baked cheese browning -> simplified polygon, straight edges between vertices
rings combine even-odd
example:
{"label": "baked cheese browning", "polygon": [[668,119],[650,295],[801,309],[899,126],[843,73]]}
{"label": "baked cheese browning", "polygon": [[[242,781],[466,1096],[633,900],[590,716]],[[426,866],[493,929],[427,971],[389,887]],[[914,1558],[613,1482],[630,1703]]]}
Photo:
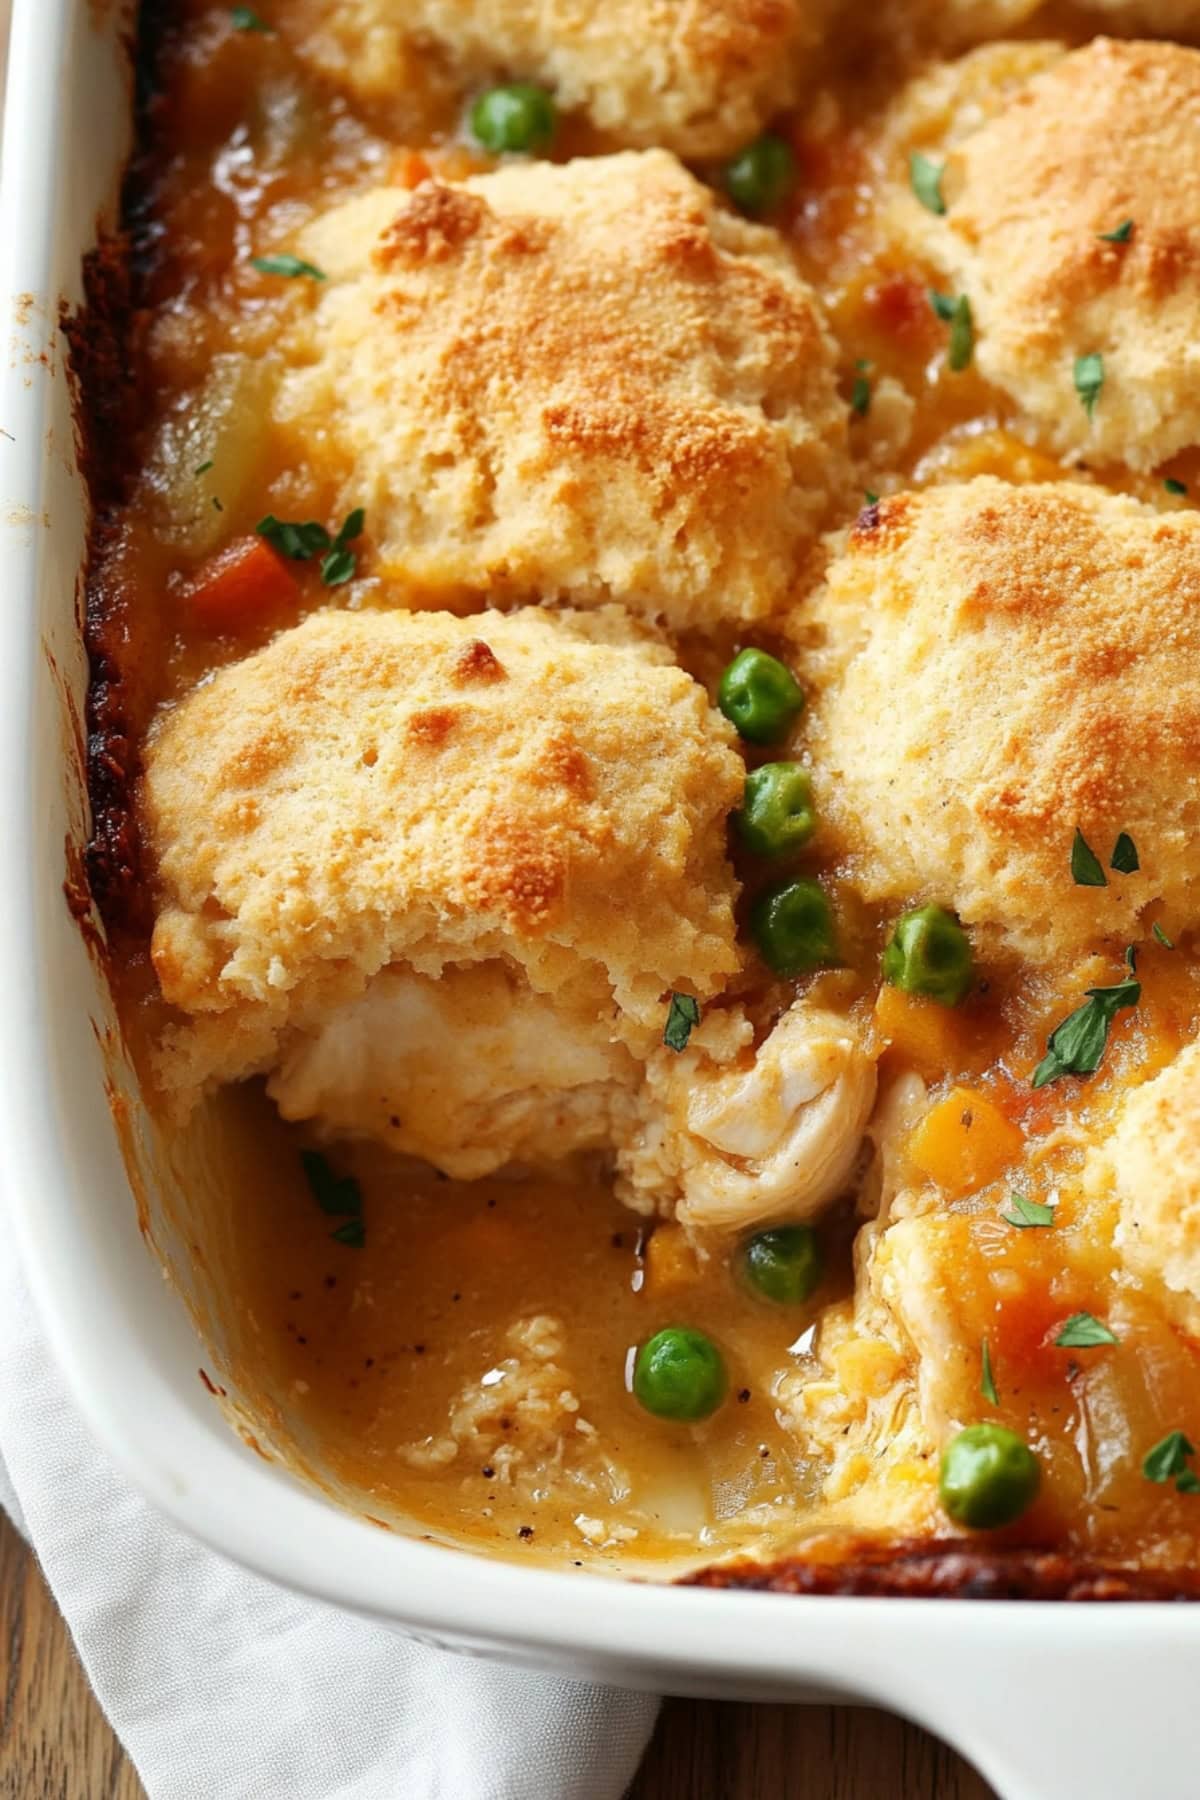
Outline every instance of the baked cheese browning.
{"label": "baked cheese browning", "polygon": [[556,597],[587,605],[614,598],[677,629],[764,618],[787,599],[830,503],[848,481],[845,405],[836,392],[834,350],[813,295],[797,276],[777,235],[733,217],[669,155],[656,151],[554,164],[516,165],[458,184],[375,190],[334,210],[301,234],[299,250],[329,277],[314,287],[312,309],[288,337],[276,411],[301,463],[320,445],[334,467],[346,469],[340,507],[365,506],[382,575],[423,604],[472,593],[505,603]]}
{"label": "baked cheese browning", "polygon": [[[820,779],[824,828],[865,896],[897,908],[912,896],[953,906],[989,949],[1044,965],[1135,936],[1150,904],[1161,904],[1167,934],[1194,917],[1200,890],[1200,796],[1194,775],[1200,750],[1200,519],[1190,511],[1163,515],[1132,500],[1070,483],[1016,487],[988,477],[880,501],[860,514],[822,588],[794,614],[793,628],[807,648],[799,664],[813,688],[806,742]],[[1107,872],[1105,885],[1077,886],[1069,872],[1076,829],[1108,868],[1121,832],[1132,837],[1140,867]]]}
{"label": "baked cheese browning", "polygon": [[667,989],[708,995],[739,966],[731,907],[736,886],[724,854],[724,820],[742,784],[727,727],[659,641],[612,609],[581,617],[534,611],[464,620],[443,614],[329,612],[312,616],[258,654],[221,671],[166,716],[147,748],[142,816],[157,861],[160,895],[152,952],[164,997],[191,1019],[171,1033],[166,1080],[184,1094],[270,1066],[287,1034],[314,1032],[337,1006],[358,999],[376,973],[398,963],[433,978],[449,965],[501,960],[587,1027],[636,1040],[660,1036]]}
{"label": "baked cheese browning", "polygon": [[1091,1151],[1087,1176],[1095,1191],[1114,1197],[1120,1209],[1115,1238],[1128,1270],[1140,1288],[1154,1294],[1165,1310],[1196,1338],[1200,1333],[1200,1044],[1191,1043],[1158,1075],[1133,1090],[1124,1102],[1110,1137]]}
{"label": "baked cheese browning", "polygon": [[[1003,44],[978,53],[961,70],[933,77],[927,89],[931,119],[940,111],[947,124],[943,140],[925,133],[919,151],[941,166],[944,216],[936,218],[911,195],[900,206],[909,243],[954,291],[970,299],[979,372],[1012,400],[1042,443],[1059,454],[1146,471],[1200,441],[1200,351],[1195,326],[1200,295],[1200,166],[1194,150],[1200,133],[1200,53],[1172,44],[1097,40],[1067,55],[1043,47],[1044,68],[1013,88],[1013,50]],[[895,170],[907,185],[908,167]]]}
{"label": "baked cheese browning", "polygon": [[388,0],[295,0],[283,24],[298,48],[324,75],[371,103],[392,101],[411,79],[414,46],[435,44],[458,77],[472,83],[501,75],[549,85],[563,110],[579,110],[614,140],[632,145],[660,145],[690,157],[720,156],[736,148],[800,95],[810,59],[836,6],[836,0],[637,0]]}

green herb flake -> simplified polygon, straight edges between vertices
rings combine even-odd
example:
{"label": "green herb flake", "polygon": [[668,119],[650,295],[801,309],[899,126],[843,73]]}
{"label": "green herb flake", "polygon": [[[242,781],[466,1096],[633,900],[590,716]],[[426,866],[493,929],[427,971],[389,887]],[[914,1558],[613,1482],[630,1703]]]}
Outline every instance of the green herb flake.
{"label": "green herb flake", "polygon": [[362,1211],[362,1197],[360,1185],[352,1176],[336,1176],[324,1155],[317,1151],[305,1149],[300,1152],[301,1165],[311,1193],[322,1211],[332,1216],[358,1218]]}
{"label": "green herb flake", "polygon": [[230,16],[233,29],[240,32],[252,32],[273,35],[275,29],[263,20],[252,8],[240,5],[232,7]]}
{"label": "green herb flake", "polygon": [[998,1394],[996,1389],[988,1341],[986,1337],[982,1341],[982,1365],[980,1389],[982,1396],[994,1406],[998,1404]]}
{"label": "green herb flake", "polygon": [[909,161],[909,174],[912,191],[919,202],[930,212],[940,216],[946,213],[946,205],[942,192],[942,181],[945,167],[919,152],[912,152]]}
{"label": "green herb flake", "polygon": [[1103,356],[1098,351],[1077,357],[1074,364],[1074,386],[1090,420],[1092,416],[1104,385],[1105,375]]}
{"label": "green herb flake", "polygon": [[928,290],[928,296],[931,307],[938,318],[947,324],[953,320],[957,303],[953,296],[943,294],[936,290]]}
{"label": "green herb flake", "polygon": [[1127,218],[1113,230],[1096,234],[1101,241],[1119,244],[1127,243],[1132,236],[1134,228],[1134,222],[1131,218]]}
{"label": "green herb flake", "polygon": [[1103,1057],[1112,1023],[1118,1011],[1136,1006],[1141,998],[1141,983],[1132,975],[1113,986],[1088,989],[1085,1001],[1052,1031],[1047,1042],[1047,1053],[1033,1074],[1031,1086],[1038,1089],[1066,1075],[1088,1076],[1095,1073]]}
{"label": "green herb flake", "polygon": [[1075,833],[1070,860],[1071,874],[1076,885],[1088,887],[1107,887],[1107,878],[1099,860],[1082,835],[1081,830],[1077,827]]}
{"label": "green herb flake", "polygon": [[1108,1326],[1088,1312],[1081,1312],[1069,1317],[1054,1341],[1055,1346],[1063,1348],[1089,1348],[1116,1344],[1120,1341]]}
{"label": "green herb flake", "polygon": [[1166,491],[1171,494],[1178,497],[1186,497],[1189,491],[1186,483],[1174,478],[1166,478],[1163,485]]}
{"label": "green herb flake", "polygon": [[255,270],[264,275],[290,278],[305,277],[318,281],[326,280],[326,274],[315,265],[286,252],[282,254],[252,257],[251,261]]}
{"label": "green herb flake", "polygon": [[214,466],[214,461],[210,458],[197,467],[193,473],[198,477],[210,471]]}
{"label": "green herb flake", "polygon": [[348,546],[362,534],[365,521],[365,509],[357,508],[350,513],[339,530],[321,564],[321,579],[324,584],[331,587],[341,585],[352,578],[356,571],[356,555]]}
{"label": "green herb flake", "polygon": [[1033,1201],[1013,1190],[1009,1197],[1016,1216],[1012,1213],[1002,1213],[1001,1217],[1005,1222],[1018,1229],[1052,1227],[1055,1223],[1055,1210],[1050,1205]]}
{"label": "green herb flake", "polygon": [[1152,935],[1161,946],[1172,951],[1175,947],[1174,941],[1168,936],[1159,923],[1155,922],[1152,927]]}
{"label": "green herb flake", "polygon": [[871,365],[867,360],[859,359],[855,363],[856,372],[850,403],[853,413],[859,417],[865,417],[869,411],[871,402],[871,388],[868,375]]}
{"label": "green herb flake", "polygon": [[[1195,1454],[1194,1446],[1181,1430],[1173,1430],[1158,1442],[1146,1455],[1142,1464],[1142,1474],[1151,1482],[1162,1484],[1191,1473],[1187,1466],[1188,1460]],[[1194,1491],[1190,1485],[1182,1491]]]}
{"label": "green herb flake", "polygon": [[256,526],[256,533],[266,539],[280,554],[293,560],[307,561],[329,548],[331,540],[325,527],[316,521],[300,522],[281,521],[268,514]]}
{"label": "green herb flake", "polygon": [[868,489],[864,490],[865,501],[867,506],[874,506],[878,504],[880,496],[876,493]]}
{"label": "green herb flake", "polygon": [[955,373],[964,371],[972,362],[974,350],[974,326],[970,301],[965,294],[956,301],[952,317],[947,356],[948,367]]}
{"label": "green herb flake", "polygon": [[362,1218],[354,1217],[335,1228],[329,1235],[332,1240],[344,1246],[360,1249],[365,1246],[365,1226]]}
{"label": "green herb flake", "polygon": [[1200,1477],[1192,1468],[1185,1468],[1176,1477],[1176,1491],[1181,1494],[1189,1494],[1200,1492]]}
{"label": "green herb flake", "polygon": [[663,1037],[664,1046],[679,1054],[686,1048],[692,1031],[698,1025],[700,1018],[699,1002],[689,995],[672,992]]}
{"label": "green herb flake", "polygon": [[1129,874],[1139,871],[1140,863],[1136,847],[1130,835],[1122,831],[1116,840],[1110,860],[1110,868],[1118,873]]}

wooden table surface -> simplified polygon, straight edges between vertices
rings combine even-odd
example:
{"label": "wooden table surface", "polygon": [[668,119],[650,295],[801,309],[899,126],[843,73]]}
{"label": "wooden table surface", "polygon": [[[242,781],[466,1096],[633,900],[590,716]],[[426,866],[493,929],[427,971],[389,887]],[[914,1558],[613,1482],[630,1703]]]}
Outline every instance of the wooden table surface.
{"label": "wooden table surface", "polygon": [[[669,1701],[629,1800],[989,1800],[990,1790],[976,1774],[936,1740],[890,1716],[862,1709],[829,1709]],[[5,1800],[144,1800],[143,1789],[93,1699],[62,1622],[31,1554],[0,1514],[0,1795]]]}

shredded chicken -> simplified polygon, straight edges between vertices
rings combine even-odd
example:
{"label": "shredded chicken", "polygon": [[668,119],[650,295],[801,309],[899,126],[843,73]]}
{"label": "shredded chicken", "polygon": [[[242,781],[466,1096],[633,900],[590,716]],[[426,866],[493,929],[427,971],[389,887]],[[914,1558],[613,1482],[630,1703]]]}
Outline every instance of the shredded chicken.
{"label": "shredded chicken", "polygon": [[673,1211],[684,1225],[736,1229],[781,1220],[798,1221],[815,1215],[845,1188],[855,1165],[874,1100],[877,1072],[861,1031],[852,1020],[801,1001],[794,1004],[755,1051],[751,1026],[739,1011],[713,1016],[696,1032],[686,1053],[659,1051],[648,1063],[640,1129],[619,1155],[621,1197],[643,1210]]}

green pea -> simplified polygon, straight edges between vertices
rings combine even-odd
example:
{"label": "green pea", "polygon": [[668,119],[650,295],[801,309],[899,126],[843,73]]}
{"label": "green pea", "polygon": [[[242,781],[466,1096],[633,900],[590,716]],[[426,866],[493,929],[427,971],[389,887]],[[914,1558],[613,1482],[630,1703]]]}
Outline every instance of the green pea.
{"label": "green pea", "polygon": [[882,975],[887,982],[911,993],[924,996],[951,1007],[960,1003],[974,983],[971,944],[955,913],[932,903],[905,913],[896,922],[882,958]]}
{"label": "green pea", "polygon": [[729,1385],[723,1358],[713,1342],[700,1330],[671,1325],[659,1331],[638,1349],[633,1376],[633,1394],[645,1409],[659,1417],[688,1422],[706,1418],[720,1406]]}
{"label": "green pea", "polygon": [[800,849],[812,836],[816,826],[810,773],[798,763],[780,762],[762,765],[748,774],[745,782],[743,808],[734,815],[741,838],[753,852],[766,858]]}
{"label": "green pea", "polygon": [[475,101],[470,114],[471,132],[480,145],[493,154],[505,152],[530,152],[547,146],[553,138],[556,126],[556,110],[553,98],[546,90],[530,83],[518,83],[488,90]]}
{"label": "green pea", "polygon": [[750,913],[750,928],[761,957],[774,972],[787,978],[837,962],[838,950],[832,907],[819,883],[806,877],[773,884],[759,895]]}
{"label": "green pea", "polygon": [[1038,1458],[1018,1434],[998,1424],[975,1424],[961,1431],[947,1446],[941,1458],[939,1492],[944,1509],[955,1522],[973,1529],[990,1529],[1009,1524],[1023,1514],[1032,1503],[1040,1483],[1041,1470]]}
{"label": "green pea", "polygon": [[724,184],[731,199],[741,212],[757,217],[772,213],[782,205],[795,185],[796,167],[793,152],[785,140],[773,133],[766,133],[742,149],[724,168]]}
{"label": "green pea", "polygon": [[744,1263],[749,1282],[765,1297],[780,1304],[797,1305],[808,1299],[818,1286],[822,1272],[822,1255],[815,1230],[803,1224],[764,1231],[751,1238],[745,1246]]}
{"label": "green pea", "polygon": [[794,677],[782,662],[762,649],[746,648],[737,655],[723,673],[718,690],[718,706],[744,739],[758,744],[772,744],[782,739],[805,704],[805,697]]}

